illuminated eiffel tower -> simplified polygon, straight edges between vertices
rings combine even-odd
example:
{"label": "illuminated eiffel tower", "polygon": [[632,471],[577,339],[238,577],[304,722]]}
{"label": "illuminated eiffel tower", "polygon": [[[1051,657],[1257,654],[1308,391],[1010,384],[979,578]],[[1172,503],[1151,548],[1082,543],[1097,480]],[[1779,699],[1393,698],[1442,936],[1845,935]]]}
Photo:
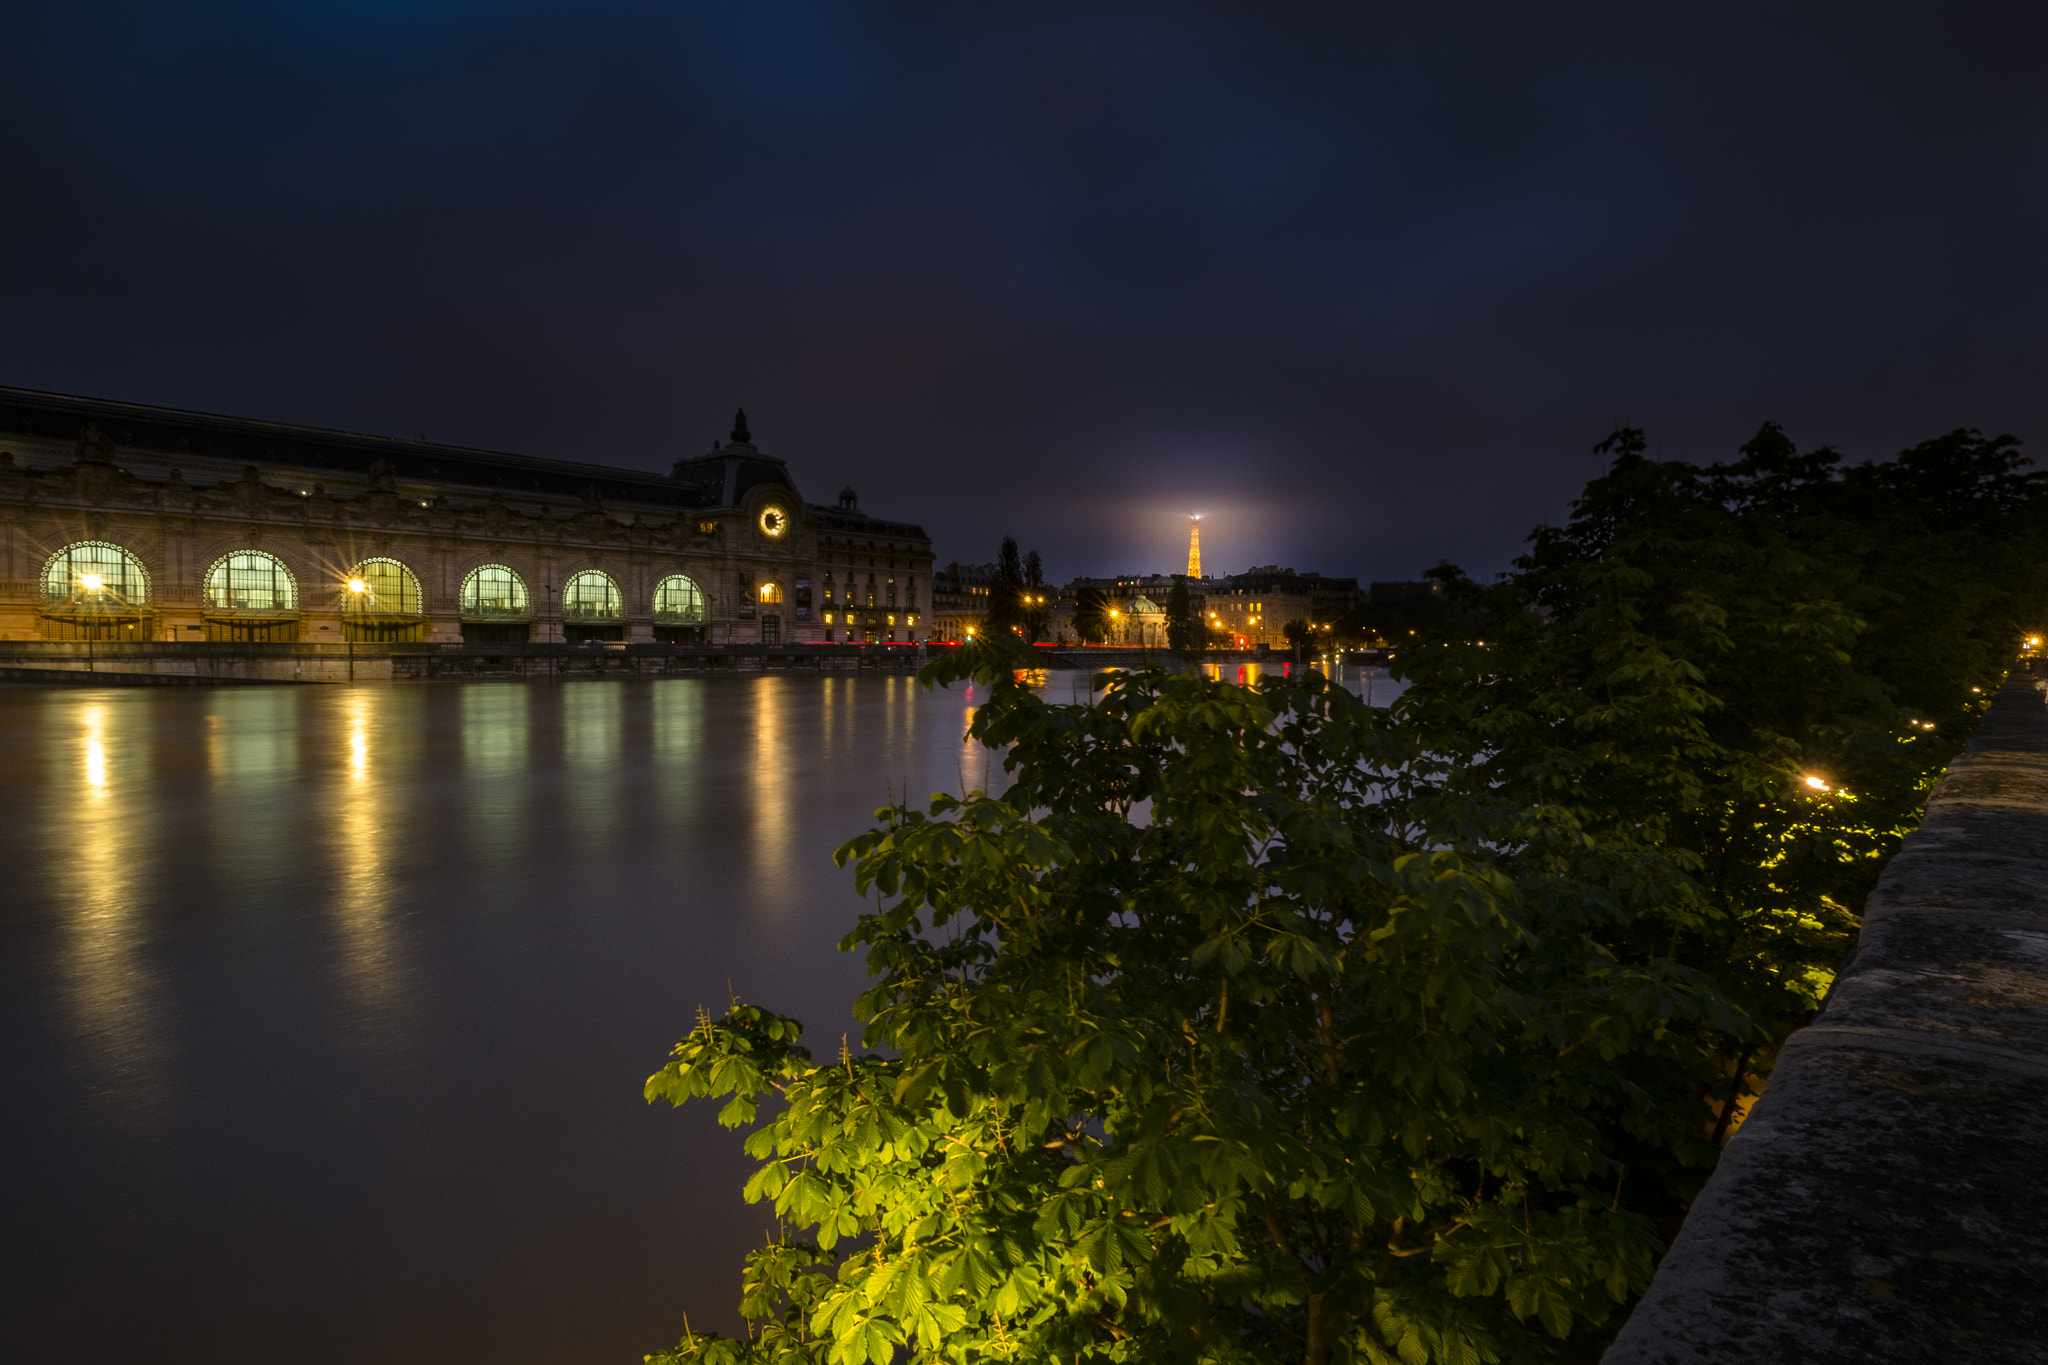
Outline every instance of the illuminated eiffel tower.
{"label": "illuminated eiffel tower", "polygon": [[1199,540],[1199,526],[1200,514],[1191,517],[1191,527],[1187,574],[1190,579],[1199,579],[1201,575],[1201,566]]}

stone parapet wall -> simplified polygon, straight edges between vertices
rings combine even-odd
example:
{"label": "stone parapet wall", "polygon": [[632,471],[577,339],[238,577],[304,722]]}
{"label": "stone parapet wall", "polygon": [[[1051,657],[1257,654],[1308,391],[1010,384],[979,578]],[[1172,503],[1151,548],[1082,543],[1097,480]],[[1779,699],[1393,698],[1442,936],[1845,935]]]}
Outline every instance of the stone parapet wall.
{"label": "stone parapet wall", "polygon": [[2048,706],[2033,674],[2011,676],[1966,747],[1932,793],[1925,820],[1894,856],[1867,906],[1858,947],[1818,1020],[1788,1039],[1765,1093],[1728,1147],[1643,1300],[1604,1359],[1605,1365],[1695,1365],[1739,1360],[1785,1365],[1881,1362],[2048,1362]]}

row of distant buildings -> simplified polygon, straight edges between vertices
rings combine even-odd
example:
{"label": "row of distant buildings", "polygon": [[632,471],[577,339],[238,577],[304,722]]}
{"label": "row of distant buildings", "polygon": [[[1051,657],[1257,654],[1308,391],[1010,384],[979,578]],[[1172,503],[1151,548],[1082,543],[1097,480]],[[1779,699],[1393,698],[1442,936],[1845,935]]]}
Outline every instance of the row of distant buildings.
{"label": "row of distant buildings", "polygon": [[[1285,625],[1296,619],[1318,627],[1332,626],[1368,602],[1394,602],[1436,590],[1433,584],[1396,582],[1362,585],[1355,579],[1268,565],[1224,576],[1123,575],[1114,577],[1082,577],[1047,591],[1050,639],[1078,644],[1074,618],[1083,589],[1096,589],[1109,599],[1113,612],[1110,643],[1138,647],[1166,646],[1166,603],[1177,581],[1186,583],[1192,612],[1215,633],[1223,633],[1236,648],[1286,647]],[[973,638],[987,618],[996,565],[951,563],[934,570],[932,581],[932,639],[961,642]]]}
{"label": "row of distant buildings", "polygon": [[[864,512],[850,487],[828,503],[804,498],[784,460],[757,447],[742,412],[726,440],[674,460],[667,473],[534,457],[0,386],[0,639],[279,643],[311,642],[520,644],[528,642],[889,643],[970,640],[988,617],[995,565],[936,564],[923,527]],[[1220,578],[1203,575],[1194,545],[1185,582],[1198,617],[1239,647],[1283,646],[1289,620],[1331,625],[1390,586],[1267,565]],[[1113,643],[1163,648],[1172,575],[1080,578],[1047,593],[1050,637],[1078,643],[1073,619],[1082,589],[1099,589],[1111,602]]]}
{"label": "row of distant buildings", "polygon": [[865,512],[851,487],[829,502],[806,499],[784,460],[756,446],[742,412],[727,439],[675,460],[665,473],[0,387],[0,638],[131,642],[520,644],[529,642],[898,643],[930,638],[933,552],[922,526]]}

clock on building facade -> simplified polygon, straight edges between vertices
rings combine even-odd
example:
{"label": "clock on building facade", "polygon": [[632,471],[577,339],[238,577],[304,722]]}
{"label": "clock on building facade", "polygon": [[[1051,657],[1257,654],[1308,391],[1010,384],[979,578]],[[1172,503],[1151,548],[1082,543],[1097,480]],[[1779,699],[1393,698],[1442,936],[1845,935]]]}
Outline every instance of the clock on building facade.
{"label": "clock on building facade", "polygon": [[762,506],[757,518],[757,525],[762,534],[771,539],[778,539],[786,533],[790,524],[790,518],[785,509],[773,502]]}

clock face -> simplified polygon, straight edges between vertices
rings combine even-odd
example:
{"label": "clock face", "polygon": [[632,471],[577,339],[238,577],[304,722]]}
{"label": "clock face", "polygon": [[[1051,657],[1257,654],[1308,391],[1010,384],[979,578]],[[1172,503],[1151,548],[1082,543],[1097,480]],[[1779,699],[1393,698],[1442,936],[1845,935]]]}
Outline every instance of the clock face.
{"label": "clock face", "polygon": [[757,523],[760,530],[764,535],[772,539],[777,539],[784,535],[789,528],[790,520],[788,513],[778,505],[768,504],[761,509]]}

